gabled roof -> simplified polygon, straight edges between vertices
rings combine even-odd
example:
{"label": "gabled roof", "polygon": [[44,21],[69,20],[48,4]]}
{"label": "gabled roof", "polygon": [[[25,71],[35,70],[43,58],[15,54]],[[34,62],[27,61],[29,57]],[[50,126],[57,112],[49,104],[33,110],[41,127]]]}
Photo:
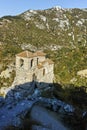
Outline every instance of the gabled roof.
{"label": "gabled roof", "polygon": [[28,51],[24,51],[20,53],[15,56],[24,57],[32,57],[33,55],[33,53]]}
{"label": "gabled roof", "polygon": [[45,56],[46,54],[40,51],[38,51],[34,53],[28,51],[24,51],[16,55],[16,56],[29,58],[40,56]]}

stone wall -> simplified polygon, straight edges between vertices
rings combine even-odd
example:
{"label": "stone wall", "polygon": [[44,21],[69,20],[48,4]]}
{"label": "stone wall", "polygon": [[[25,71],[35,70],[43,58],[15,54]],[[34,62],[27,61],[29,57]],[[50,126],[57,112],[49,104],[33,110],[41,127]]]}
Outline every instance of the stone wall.
{"label": "stone wall", "polygon": [[54,64],[49,64],[47,61],[44,65],[43,63],[43,67],[39,68],[37,66],[38,63],[44,61],[45,59],[45,57],[44,56],[40,57],[41,56],[30,58],[22,57],[22,58],[18,56],[16,56],[16,76],[15,81],[16,79],[16,85],[25,83],[26,82],[30,82],[34,81],[39,82],[51,83],[53,82],[54,74],[53,72]]}

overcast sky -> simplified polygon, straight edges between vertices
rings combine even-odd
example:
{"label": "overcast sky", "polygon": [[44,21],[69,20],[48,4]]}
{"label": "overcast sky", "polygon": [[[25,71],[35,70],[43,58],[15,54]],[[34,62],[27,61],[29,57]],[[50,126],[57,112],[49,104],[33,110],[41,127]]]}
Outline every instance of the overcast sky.
{"label": "overcast sky", "polygon": [[87,0],[0,0],[0,18],[1,16],[10,15],[16,15],[21,13],[30,9],[45,9],[50,8],[56,6],[60,6],[64,8],[87,8]]}

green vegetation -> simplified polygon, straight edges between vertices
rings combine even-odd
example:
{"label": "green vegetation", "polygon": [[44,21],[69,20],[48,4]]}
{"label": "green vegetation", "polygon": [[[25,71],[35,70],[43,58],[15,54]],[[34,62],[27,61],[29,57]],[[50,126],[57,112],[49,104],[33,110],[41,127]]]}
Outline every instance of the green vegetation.
{"label": "green vegetation", "polygon": [[[30,44],[34,46],[38,49],[43,49],[47,54],[47,56],[53,60],[55,64],[54,70],[55,76],[55,80],[54,82],[62,84],[71,84],[71,83],[77,86],[87,86],[87,78],[82,78],[76,75],[79,70],[87,69],[87,37],[86,39],[87,31],[86,29],[87,25],[87,15],[86,11],[80,9],[64,10],[60,9],[59,12],[55,9],[47,9],[49,10],[45,10],[41,11],[39,10],[35,11],[38,13],[34,14],[28,11],[20,15],[16,16],[7,16],[0,18],[0,72],[1,72],[6,69],[9,64],[14,62],[15,60],[15,54],[16,54],[22,51],[22,45],[28,45]],[[53,45],[60,46],[60,49],[52,51],[51,45],[52,46]],[[3,86],[2,82],[6,81],[8,79],[1,79],[0,82],[1,87]],[[26,13],[30,13],[30,20],[24,18],[29,16],[26,15]],[[41,19],[41,16],[45,16],[46,20]],[[41,26],[45,28],[42,29],[38,28]],[[56,21],[55,18],[58,18],[59,21]],[[59,25],[63,23],[62,27]],[[32,50],[30,49],[32,48],[27,48],[28,49]],[[64,23],[62,22],[67,21]]]}
{"label": "green vegetation", "polygon": [[55,51],[50,51],[46,50],[46,54],[47,53],[49,58],[50,58],[54,61],[55,65],[54,68],[55,78],[55,82],[58,83],[58,82],[62,84],[70,84],[72,83],[78,86],[87,86],[87,78],[82,77],[84,78],[82,78],[78,76],[77,77],[77,72],[80,70],[86,69],[87,67],[87,61],[86,52],[87,48],[85,47],[81,48],[81,46],[78,46],[78,47],[74,49],[68,48],[62,48],[61,50]]}
{"label": "green vegetation", "polygon": [[[28,45],[30,44],[34,46],[38,49],[43,49],[43,51],[47,53],[47,57],[52,59],[55,63],[54,68],[55,79],[54,80],[54,92],[46,91],[42,92],[42,96],[45,97],[52,97],[53,95],[67,103],[71,104],[75,107],[77,111],[75,112],[73,116],[65,116],[63,120],[75,130],[79,129],[85,129],[80,125],[83,125],[87,120],[83,120],[81,116],[83,114],[80,112],[87,110],[87,78],[83,77],[77,76],[77,71],[87,69],[87,8],[86,10],[76,9],[65,10],[47,9],[49,10],[44,10],[42,11],[38,10],[36,14],[31,13],[30,18],[29,20],[25,19],[26,13],[30,13],[29,11],[17,16],[7,16],[0,18],[0,75],[2,71],[7,69],[9,65],[15,62],[15,55],[20,52],[22,51],[22,45]],[[11,85],[14,79],[15,75],[15,71],[11,71],[11,77],[9,78],[1,78],[0,76],[0,88],[3,87],[7,87]],[[23,128],[21,128],[21,130],[27,130],[31,129],[32,125],[37,124],[36,122],[33,122],[28,119],[27,121],[26,118],[23,122]],[[9,127],[5,129],[7,130],[20,130],[20,129],[13,126],[7,126]],[[52,50],[51,46],[55,46],[53,45],[59,46],[59,49],[53,50]],[[46,19],[46,21],[42,20],[40,16],[44,16]],[[27,48],[28,50],[32,50],[31,48]]]}

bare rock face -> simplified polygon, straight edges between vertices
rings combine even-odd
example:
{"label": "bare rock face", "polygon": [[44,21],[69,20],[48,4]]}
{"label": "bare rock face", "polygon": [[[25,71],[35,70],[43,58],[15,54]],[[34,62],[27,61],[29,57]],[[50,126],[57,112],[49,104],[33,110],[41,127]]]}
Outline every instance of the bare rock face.
{"label": "bare rock face", "polygon": [[0,130],[4,130],[5,127],[6,129],[6,127],[11,125],[16,127],[22,125],[21,118],[25,118],[23,117],[25,116],[28,111],[29,113],[29,111],[35,102],[33,101],[23,100],[21,101],[17,103],[16,104],[14,100],[14,104],[10,104],[9,102],[9,104],[5,104],[4,106],[0,108]]}
{"label": "bare rock face", "polygon": [[[48,90],[46,89],[50,89],[50,91],[52,91],[50,87],[42,89],[37,87],[36,89],[34,81],[33,83],[27,83],[16,86],[11,89],[9,89],[5,97],[5,98],[0,97],[0,130],[3,130],[5,126],[6,127],[10,125],[14,126],[15,127],[20,127],[22,124],[22,119],[23,121],[26,117],[26,116],[28,112],[30,116],[28,118],[29,120],[33,120],[37,122],[38,122],[39,125],[36,124],[32,126],[32,130],[66,130],[66,127],[59,121],[58,117],[58,113],[59,108],[62,108],[65,113],[73,112],[74,110],[74,108],[72,106],[65,103],[55,98],[46,98],[41,96],[41,92],[44,91]],[[46,108],[48,108],[55,112],[52,112],[50,111]],[[35,105],[37,104],[38,102],[40,106]],[[43,84],[43,86],[45,85],[47,84]],[[55,114],[56,111],[56,116]]]}
{"label": "bare rock face", "polygon": [[36,121],[40,123],[42,125],[40,126],[33,126],[33,130],[36,130],[38,127],[38,130],[65,130],[69,129],[67,128],[59,121],[58,116],[57,117],[55,113],[48,110],[47,109],[40,106],[35,105],[32,109],[30,115],[31,119]]}
{"label": "bare rock face", "polygon": [[[9,88],[5,97],[6,98],[0,97],[0,130],[2,130],[6,127],[10,126],[11,125],[15,127],[19,127],[22,126],[22,121],[26,119],[26,115],[29,114],[28,120],[33,121],[31,120],[38,122],[39,125],[33,123],[32,130],[67,130],[67,129],[63,124],[63,123],[59,121],[59,118],[58,113],[73,113],[74,111],[74,110],[73,106],[70,105],[65,103],[62,101],[55,98],[56,97],[50,98],[42,97],[41,93],[48,90],[49,89],[51,93],[52,89],[52,86],[48,86],[48,84],[44,83],[41,85],[46,86],[47,84],[47,87],[44,87],[40,88],[36,87],[36,86],[35,82],[30,82],[32,83],[27,83],[15,86],[16,87]],[[39,106],[37,105],[35,104],[39,104]],[[47,110],[50,109],[51,111]],[[59,110],[60,108],[60,112]],[[56,111],[56,115],[55,113]]]}
{"label": "bare rock face", "polygon": [[7,69],[1,72],[0,77],[3,78],[3,77],[6,78],[10,78],[11,73],[13,70],[13,68],[9,66]]}
{"label": "bare rock face", "polygon": [[77,72],[77,76],[78,74],[79,76],[87,78],[87,69],[83,69],[85,70],[81,70]]}
{"label": "bare rock face", "polygon": [[5,102],[4,98],[0,96],[0,107],[2,107]]}
{"label": "bare rock face", "polygon": [[32,127],[32,130],[49,130],[51,129],[40,126],[35,125],[35,126]]}

